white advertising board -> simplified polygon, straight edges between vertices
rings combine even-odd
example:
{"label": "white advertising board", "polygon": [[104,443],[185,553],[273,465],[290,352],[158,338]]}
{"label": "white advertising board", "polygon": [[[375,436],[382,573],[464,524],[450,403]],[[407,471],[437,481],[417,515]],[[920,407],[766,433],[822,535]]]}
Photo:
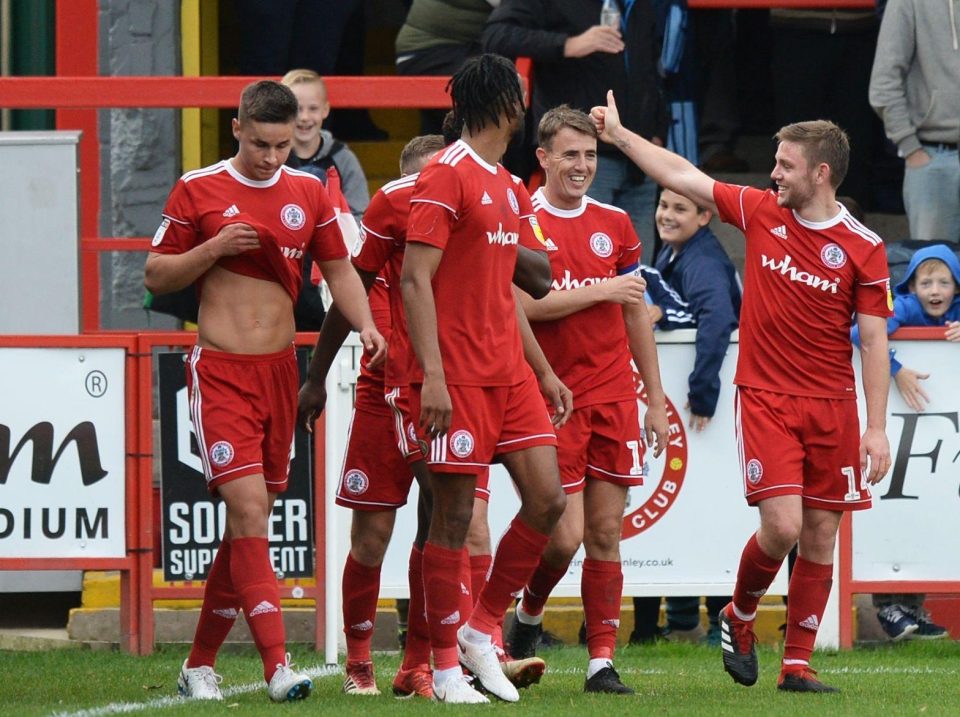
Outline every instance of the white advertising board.
{"label": "white advertising board", "polygon": [[[943,341],[891,341],[898,359],[906,366],[930,376],[921,383],[932,400],[921,414],[907,406],[895,387],[891,386],[887,416],[887,432],[893,458],[893,467],[884,480],[872,489],[873,509],[855,513],[853,520],[853,580],[885,581],[960,580],[960,536],[956,529],[960,495],[960,344]],[[861,422],[865,414],[861,399]]]}
{"label": "white advertising board", "polygon": [[[631,489],[625,517],[621,547],[625,595],[722,595],[731,594],[743,545],[758,526],[758,512],[745,504],[734,435],[732,379],[737,356],[737,344],[732,342],[721,375],[724,387],[715,418],[701,434],[688,429],[689,412],[685,408],[688,376],[693,367],[695,331],[679,331],[658,335],[658,350],[664,387],[671,406],[671,446],[657,459],[647,452],[648,470],[644,486]],[[347,427],[343,420],[349,409],[328,414],[328,502],[336,547],[328,545],[328,555],[342,567],[349,547],[350,511],[334,505]],[[416,531],[415,488],[408,504],[398,512],[395,530],[381,573],[381,596],[402,597],[407,595],[407,569],[409,550]],[[494,541],[506,528],[520,505],[505,469],[495,465],[491,474],[490,531]],[[352,361],[344,360],[328,383],[328,403],[352,400],[348,385]],[[581,550],[554,594],[558,596],[580,595]],[[784,570],[771,588],[770,594],[782,594],[787,590]]]}
{"label": "white advertising board", "polygon": [[0,558],[84,558],[125,557],[125,460],[124,349],[115,348],[0,348],[0,491]]}

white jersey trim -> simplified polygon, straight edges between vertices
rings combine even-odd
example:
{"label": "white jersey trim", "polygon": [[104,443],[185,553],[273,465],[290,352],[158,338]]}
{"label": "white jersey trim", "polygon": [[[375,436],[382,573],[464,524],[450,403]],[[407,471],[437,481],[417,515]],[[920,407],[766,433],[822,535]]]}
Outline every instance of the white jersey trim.
{"label": "white jersey trim", "polygon": [[411,204],[416,203],[427,203],[432,204],[443,207],[449,211],[453,214],[455,218],[459,219],[457,211],[453,208],[439,201],[422,198],[417,198],[415,199],[411,199]]}
{"label": "white jersey trim", "polygon": [[182,175],[181,180],[186,183],[188,182],[202,177],[215,175],[227,170],[226,165],[226,160],[222,160],[212,165],[194,170],[193,170]]}
{"label": "white jersey trim", "polygon": [[848,214],[843,220],[843,224],[853,233],[856,234],[872,245],[877,246],[883,243],[882,238],[870,230],[852,216]]}
{"label": "white jersey trim", "polygon": [[365,234],[370,234],[380,239],[387,241],[395,242],[397,240],[393,237],[380,234],[373,230],[369,228],[366,224],[361,221],[361,226]]}
{"label": "white jersey trim", "polygon": [[832,228],[843,222],[848,214],[847,210],[842,204],[836,203],[839,208],[838,213],[831,218],[821,222],[814,222],[803,219],[796,210],[792,210],[793,216],[800,225],[808,229],[821,231]]}
{"label": "white jersey trim", "polygon": [[323,187],[323,181],[318,176],[302,170],[295,169],[286,165],[281,165],[280,171],[284,172],[293,176],[300,177],[309,177],[311,180],[319,182]]}
{"label": "white jersey trim", "polygon": [[268,180],[256,180],[250,179],[241,174],[232,164],[232,160],[225,160],[224,165],[226,170],[230,176],[238,182],[246,186],[253,188],[268,188],[276,185],[282,175],[283,169],[282,165]]}
{"label": "white jersey trim", "polygon": [[382,186],[381,190],[384,194],[388,194],[394,191],[405,187],[414,185],[419,177],[419,173],[414,173],[391,181]]}
{"label": "white jersey trim", "polygon": [[489,163],[478,154],[466,143],[462,139],[456,141],[443,155],[440,160],[441,163],[454,166],[466,156],[470,156],[479,165],[495,176],[498,172],[499,165]]}

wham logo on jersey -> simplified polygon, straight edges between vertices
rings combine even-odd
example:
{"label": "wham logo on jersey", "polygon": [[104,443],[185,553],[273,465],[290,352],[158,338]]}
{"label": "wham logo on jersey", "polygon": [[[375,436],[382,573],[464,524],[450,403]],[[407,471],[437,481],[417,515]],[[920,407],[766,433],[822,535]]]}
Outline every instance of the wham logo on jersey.
{"label": "wham logo on jersey", "polygon": [[794,266],[792,257],[788,254],[782,259],[778,260],[762,254],[761,259],[762,266],[782,275],[791,281],[806,285],[824,292],[837,293],[840,279],[836,278],[831,281],[810,272],[801,270]]}
{"label": "wham logo on jersey", "polygon": [[281,210],[280,215],[281,221],[285,227],[293,231],[303,228],[306,222],[306,216],[304,211],[299,205],[290,203],[284,206]]}
{"label": "wham logo on jersey", "polygon": [[770,233],[774,236],[780,239],[787,240],[788,236],[787,230],[785,224],[777,227],[770,229]]}
{"label": "wham logo on jersey", "polygon": [[498,229],[495,231],[486,231],[489,245],[497,244],[503,246],[517,245],[519,241],[519,232],[504,232],[502,223],[498,223]]}
{"label": "wham logo on jersey", "polygon": [[281,247],[281,251],[284,257],[293,260],[297,260],[303,257],[303,245],[301,245],[301,248],[289,247]]}
{"label": "wham logo on jersey", "polygon": [[569,269],[565,269],[563,276],[559,280],[555,279],[552,282],[552,289],[558,291],[571,290],[586,286],[598,284],[608,281],[610,277],[587,277],[580,279],[573,277]]}

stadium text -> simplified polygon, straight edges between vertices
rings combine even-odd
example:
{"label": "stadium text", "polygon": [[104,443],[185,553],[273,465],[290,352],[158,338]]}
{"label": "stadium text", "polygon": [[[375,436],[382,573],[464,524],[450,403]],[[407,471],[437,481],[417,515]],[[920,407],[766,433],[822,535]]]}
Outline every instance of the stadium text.
{"label": "stadium text", "polygon": [[25,506],[20,513],[0,507],[0,539],[14,538],[28,540],[41,536],[47,539],[58,539],[68,535],[79,540],[108,538],[108,508],[97,508],[93,518],[86,508],[45,507],[36,509]]}

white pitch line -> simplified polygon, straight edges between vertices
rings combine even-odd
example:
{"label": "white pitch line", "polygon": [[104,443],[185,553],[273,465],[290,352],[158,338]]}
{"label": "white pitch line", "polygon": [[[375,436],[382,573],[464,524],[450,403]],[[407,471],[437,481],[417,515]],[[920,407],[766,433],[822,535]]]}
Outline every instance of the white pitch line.
{"label": "white pitch line", "polygon": [[[109,715],[127,714],[149,710],[158,710],[184,704],[189,701],[199,702],[199,700],[187,700],[178,696],[168,696],[144,702],[120,702],[112,703],[98,707],[88,708],[70,712],[58,712],[52,713],[51,717],[105,717]],[[236,695],[249,693],[265,689],[265,684],[261,681],[235,686],[223,690],[223,695],[225,699]],[[318,665],[302,671],[312,678],[326,677],[339,674],[341,670],[340,666]]]}

